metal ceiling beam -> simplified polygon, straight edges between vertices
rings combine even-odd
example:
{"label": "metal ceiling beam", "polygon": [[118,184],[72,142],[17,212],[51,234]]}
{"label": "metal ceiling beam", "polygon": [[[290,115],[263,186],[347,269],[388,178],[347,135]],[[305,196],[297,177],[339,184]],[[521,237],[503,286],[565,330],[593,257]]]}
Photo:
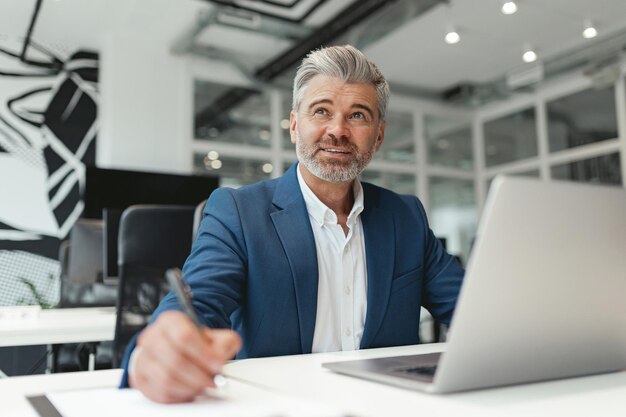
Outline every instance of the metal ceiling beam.
{"label": "metal ceiling beam", "polygon": [[[306,9],[304,13],[296,18],[285,17],[278,14],[273,14],[263,8],[263,4],[276,8],[285,10],[288,9],[292,9],[302,0],[295,0],[290,3],[292,4],[283,4],[271,1],[257,0],[256,3],[262,7],[252,7],[246,6],[244,2],[239,2],[235,0],[208,0],[209,2],[220,5],[233,7],[239,10],[251,12],[261,15],[270,17],[275,19],[279,19],[285,22],[301,23],[316,10],[328,0],[316,0]],[[254,4],[252,1],[250,4]]]}
{"label": "metal ceiling beam", "polygon": [[[328,22],[317,29],[311,34],[298,42],[291,48],[269,62],[254,73],[254,78],[267,83],[298,62],[312,50],[320,47],[342,34],[375,12],[398,0],[356,0]],[[222,103],[229,103],[229,107],[221,107],[221,111],[217,111],[216,106],[210,105],[195,115],[195,126],[199,126],[209,124],[218,117],[240,103],[247,98],[250,94],[242,94],[236,88],[222,95],[219,99]]]}
{"label": "metal ceiling beam", "polygon": [[[357,0],[351,3],[333,18],[310,34],[300,40],[292,47],[255,71],[252,76],[253,82],[262,83],[268,83],[301,61],[310,51],[321,47],[330,43],[373,16],[377,13],[395,4],[401,3],[405,8],[400,20],[403,23],[421,14],[445,0],[405,0],[401,2],[397,0]],[[195,126],[206,125],[219,118],[225,113],[245,100],[251,94],[242,94],[238,89],[234,89],[221,96],[218,100],[223,103],[228,103],[230,107],[219,107],[211,105],[197,113],[195,117]],[[399,24],[389,25],[378,33],[382,36],[397,28]]]}
{"label": "metal ceiling beam", "polygon": [[255,78],[264,81],[269,81],[302,60],[310,51],[325,45],[346,32],[365,19],[385,7],[397,1],[398,0],[358,0],[353,2],[345,8],[331,20],[317,29],[309,36],[303,39],[291,48],[274,59],[255,72]]}

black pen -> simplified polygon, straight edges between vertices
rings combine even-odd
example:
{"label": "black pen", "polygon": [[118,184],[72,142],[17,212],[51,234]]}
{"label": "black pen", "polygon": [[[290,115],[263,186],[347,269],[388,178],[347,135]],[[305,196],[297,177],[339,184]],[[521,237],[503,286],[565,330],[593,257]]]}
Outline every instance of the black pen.
{"label": "black pen", "polygon": [[[200,332],[203,326],[200,322],[192,304],[192,293],[190,287],[185,283],[181,269],[175,268],[171,268],[166,271],[166,278],[175,294],[179,303],[183,309],[183,311],[190,319],[194,324],[199,332]],[[213,380],[216,387],[220,388],[224,386],[227,380],[220,374],[215,374]]]}

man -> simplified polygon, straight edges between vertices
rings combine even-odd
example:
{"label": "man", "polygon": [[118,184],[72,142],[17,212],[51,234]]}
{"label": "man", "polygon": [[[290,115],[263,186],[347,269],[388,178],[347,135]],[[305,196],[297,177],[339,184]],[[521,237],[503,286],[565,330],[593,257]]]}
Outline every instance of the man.
{"label": "man", "polygon": [[462,268],[442,247],[429,229],[423,207],[415,196],[404,196],[361,182],[357,178],[383,143],[389,88],[382,74],[361,52],[350,46],[322,48],[309,54],[299,68],[294,83],[290,130],[299,160],[282,177],[235,190],[218,188],[209,198],[197,240],[184,267],[185,278],[192,288],[195,308],[206,327],[199,332],[180,309],[172,293],[165,297],[153,317],[153,323],[139,335],[130,363],[129,383],[157,402],[187,401],[212,384],[224,361],[233,357],[244,358],[413,344],[418,343],[420,305],[424,305],[441,323],[450,321],[463,276]]}

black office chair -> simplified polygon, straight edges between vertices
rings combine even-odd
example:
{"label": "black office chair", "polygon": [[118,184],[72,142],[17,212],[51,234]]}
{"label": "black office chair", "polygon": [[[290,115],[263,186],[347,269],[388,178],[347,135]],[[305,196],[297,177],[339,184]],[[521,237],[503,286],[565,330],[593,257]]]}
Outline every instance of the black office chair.
{"label": "black office chair", "polygon": [[193,229],[192,242],[196,239],[203,216],[203,212],[207,202],[207,198],[197,205],[194,211]]}
{"label": "black office chair", "polygon": [[167,269],[174,267],[181,268],[190,252],[192,239],[194,207],[155,205],[130,206],[122,215],[119,232],[118,247],[119,285],[113,359],[114,368],[120,366],[126,346],[133,336],[147,325],[151,315],[163,297],[169,290],[164,274]]}

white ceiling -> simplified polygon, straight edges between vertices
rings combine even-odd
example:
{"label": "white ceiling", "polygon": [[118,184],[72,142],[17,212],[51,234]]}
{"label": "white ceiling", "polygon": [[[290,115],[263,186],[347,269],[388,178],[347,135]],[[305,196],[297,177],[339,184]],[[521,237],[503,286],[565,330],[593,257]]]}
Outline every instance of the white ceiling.
{"label": "white ceiling", "polygon": [[[597,43],[617,32],[626,30],[626,0],[519,0],[519,12],[507,17],[500,12],[501,0],[452,0],[450,8],[442,4],[402,25],[383,38],[365,47],[365,51],[382,69],[392,83],[430,90],[440,91],[465,81],[481,83],[492,81],[515,69],[522,67],[521,54],[526,43],[533,44],[541,59],[547,59],[589,44]],[[66,44],[97,49],[108,32],[122,30],[152,39],[156,42],[171,43],[193,25],[200,11],[207,9],[207,2],[192,0],[45,0],[33,35],[36,40]],[[208,28],[204,36],[207,44],[224,45],[261,60],[264,55],[268,60],[289,46],[289,42],[265,36],[254,37],[248,33],[216,28]],[[0,39],[25,35],[36,0],[0,0]],[[318,11],[307,20],[308,25],[321,23],[352,0],[332,0],[326,8]],[[586,40],[580,35],[586,18],[593,19],[600,33],[597,39]],[[445,31],[450,24],[455,24],[462,38],[458,45],[448,45],[442,41]]]}
{"label": "white ceiling", "polygon": [[[448,88],[464,81],[480,83],[492,81],[515,69],[525,66],[521,58],[525,44],[532,44],[541,59],[549,59],[565,52],[592,43],[596,43],[616,32],[626,29],[626,0],[518,0],[519,12],[508,16],[500,12],[501,0],[452,0],[450,9],[441,4],[410,22],[366,49],[369,56],[378,63],[389,79],[399,83],[422,88],[439,90]],[[584,19],[593,19],[600,35],[591,41],[582,37]],[[449,25],[455,25],[462,41],[455,45],[448,45],[442,40]]]}

